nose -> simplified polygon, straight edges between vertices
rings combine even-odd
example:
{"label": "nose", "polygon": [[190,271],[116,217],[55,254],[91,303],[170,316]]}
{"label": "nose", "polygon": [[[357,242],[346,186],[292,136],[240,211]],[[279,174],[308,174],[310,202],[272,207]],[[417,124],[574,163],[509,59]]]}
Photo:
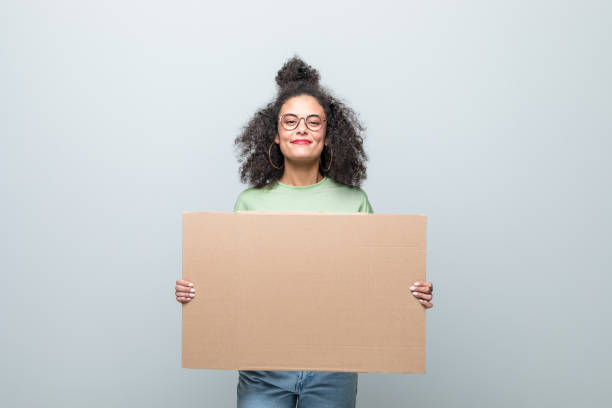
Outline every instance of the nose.
{"label": "nose", "polygon": [[[301,118],[298,119],[298,124],[296,128],[298,132],[305,133],[307,130],[308,129],[306,125],[306,118]],[[302,119],[303,119],[303,125],[302,123]]]}

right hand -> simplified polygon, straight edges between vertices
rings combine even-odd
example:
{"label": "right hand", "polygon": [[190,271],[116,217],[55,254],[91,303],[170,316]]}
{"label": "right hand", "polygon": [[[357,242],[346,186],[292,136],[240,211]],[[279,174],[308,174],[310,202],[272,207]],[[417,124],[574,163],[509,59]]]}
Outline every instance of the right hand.
{"label": "right hand", "polygon": [[177,301],[184,304],[188,302],[195,297],[195,289],[193,283],[185,280],[177,280],[176,285],[175,292]]}

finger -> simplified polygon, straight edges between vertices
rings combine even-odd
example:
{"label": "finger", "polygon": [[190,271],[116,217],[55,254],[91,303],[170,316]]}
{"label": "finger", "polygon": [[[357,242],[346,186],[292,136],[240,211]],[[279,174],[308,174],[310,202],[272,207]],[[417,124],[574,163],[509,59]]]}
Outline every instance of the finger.
{"label": "finger", "polygon": [[431,288],[427,286],[416,286],[414,285],[410,287],[410,290],[413,291],[425,293],[431,293]]}
{"label": "finger", "polygon": [[177,285],[175,288],[176,291],[179,292],[195,293],[196,292],[195,288],[189,288],[191,287]]}
{"label": "finger", "polygon": [[177,285],[193,287],[194,285],[193,283],[185,280],[180,279],[176,281],[176,283]]}
{"label": "finger", "polygon": [[410,290],[415,290],[427,293],[431,293],[433,289],[433,285],[431,282],[427,282],[417,281],[418,282],[414,282],[413,286],[415,289],[410,288],[412,289]]}
{"label": "finger", "polygon": [[181,297],[190,298],[190,299],[195,297],[195,293],[191,293],[179,292],[178,291],[174,293],[177,297]]}
{"label": "finger", "polygon": [[428,309],[433,307],[433,304],[425,300],[421,299],[419,299],[419,301],[423,307],[424,307]]}
{"label": "finger", "polygon": [[182,303],[186,303],[190,301],[191,299],[192,298],[184,297],[177,297],[177,301]]}
{"label": "finger", "polygon": [[432,295],[430,294],[426,294],[418,292],[414,291],[416,292],[412,292],[412,294],[416,297],[421,299],[430,300],[432,299]]}

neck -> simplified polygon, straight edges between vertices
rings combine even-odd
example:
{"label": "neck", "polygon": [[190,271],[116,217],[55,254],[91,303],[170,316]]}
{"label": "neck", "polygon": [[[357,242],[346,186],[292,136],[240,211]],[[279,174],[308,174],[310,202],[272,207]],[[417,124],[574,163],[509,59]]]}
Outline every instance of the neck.
{"label": "neck", "polygon": [[314,184],[320,181],[324,178],[319,171],[319,161],[317,160],[314,165],[311,163],[306,163],[300,164],[285,160],[284,172],[279,181],[284,184],[295,186],[306,186]]}

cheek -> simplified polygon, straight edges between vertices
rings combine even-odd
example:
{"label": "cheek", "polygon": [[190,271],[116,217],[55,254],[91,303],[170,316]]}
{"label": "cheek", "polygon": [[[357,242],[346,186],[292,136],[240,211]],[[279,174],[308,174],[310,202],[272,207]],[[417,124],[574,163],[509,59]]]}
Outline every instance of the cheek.
{"label": "cheek", "polygon": [[288,131],[284,129],[278,129],[277,131],[280,139],[281,141],[285,141],[290,140],[291,135],[291,131]]}

